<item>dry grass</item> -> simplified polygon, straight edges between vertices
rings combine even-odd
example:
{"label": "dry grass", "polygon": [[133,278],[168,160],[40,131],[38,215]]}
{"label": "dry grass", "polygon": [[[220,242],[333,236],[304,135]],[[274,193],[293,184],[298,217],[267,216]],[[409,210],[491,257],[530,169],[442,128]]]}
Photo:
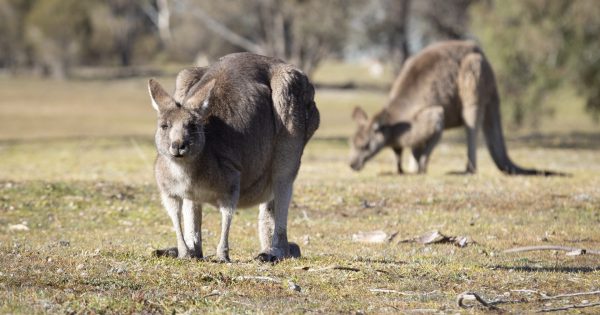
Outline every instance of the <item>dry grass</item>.
{"label": "dry grass", "polygon": [[[536,300],[536,296],[510,291],[526,288],[552,294],[600,289],[600,261],[598,256],[566,256],[561,252],[535,252],[503,255],[502,250],[516,246],[553,244],[600,249],[600,146],[597,129],[570,127],[564,133],[552,128],[553,137],[509,141],[512,157],[521,164],[571,172],[574,177],[558,178],[506,177],[495,170],[483,145],[479,151],[481,172],[476,176],[452,176],[445,173],[463,169],[466,151],[459,132],[451,132],[435,151],[428,176],[400,176],[380,175],[393,170],[392,152],[384,152],[360,173],[352,173],[346,164],[348,149],[344,137],[353,131],[348,115],[353,104],[364,103],[372,113],[385,99],[385,94],[349,92],[318,91],[323,126],[306,150],[289,217],[290,239],[300,244],[304,257],[269,266],[251,260],[257,254],[256,209],[241,210],[236,213],[231,238],[233,264],[152,258],[150,251],[175,244],[169,220],[160,206],[150,170],[154,152],[151,136],[155,117],[147,101],[143,80],[110,82],[51,83],[35,81],[1,82],[0,103],[0,141],[0,313],[63,313],[68,312],[119,313],[145,312],[290,313],[316,312],[333,313],[375,313],[417,310],[423,313],[445,313],[461,311],[456,305],[456,295],[468,290],[481,293],[486,299]],[[464,247],[396,242],[436,229],[451,235],[467,235],[477,243]],[[597,295],[549,301],[498,305],[507,311],[526,312],[544,307],[600,300]],[[218,235],[219,215],[215,208],[206,207],[203,228],[205,254],[214,254]],[[351,242],[354,232],[377,230],[400,233],[390,244],[366,244]],[[282,281],[241,280],[238,276],[266,276]],[[353,267],[359,271],[329,269],[310,271],[334,265]],[[369,289],[390,289],[401,293],[376,293]],[[289,281],[301,286],[300,292],[288,289]],[[9,230],[22,223],[29,231]],[[35,92],[42,85],[48,93]]]}

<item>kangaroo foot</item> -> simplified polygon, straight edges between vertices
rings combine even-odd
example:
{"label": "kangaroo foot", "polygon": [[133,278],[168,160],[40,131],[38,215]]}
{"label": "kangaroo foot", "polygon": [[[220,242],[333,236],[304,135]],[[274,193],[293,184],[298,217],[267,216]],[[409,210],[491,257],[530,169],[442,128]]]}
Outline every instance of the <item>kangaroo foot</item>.
{"label": "kangaroo foot", "polygon": [[216,257],[215,257],[218,262],[223,263],[230,263],[231,261],[227,252],[217,252],[217,253]]}
{"label": "kangaroo foot", "polygon": [[170,247],[172,248],[160,249],[154,250],[152,253],[153,256],[158,257],[166,257],[177,258],[178,256],[178,249],[175,247]]}
{"label": "kangaroo foot", "polygon": [[175,247],[170,247],[172,248],[158,249],[152,252],[152,255],[156,257],[160,257],[181,258],[183,259],[188,258],[192,258],[200,260],[203,260],[203,256],[201,252],[197,254],[193,252],[189,251],[190,252],[182,252],[181,256],[179,255],[180,251]]}
{"label": "kangaroo foot", "polygon": [[285,253],[286,251],[276,248],[272,248],[268,250],[264,251],[258,255],[255,259],[261,262],[277,262],[284,259],[289,258],[297,258],[301,257],[301,251],[299,245],[295,243],[291,242],[292,243],[288,243],[288,250],[286,255]]}

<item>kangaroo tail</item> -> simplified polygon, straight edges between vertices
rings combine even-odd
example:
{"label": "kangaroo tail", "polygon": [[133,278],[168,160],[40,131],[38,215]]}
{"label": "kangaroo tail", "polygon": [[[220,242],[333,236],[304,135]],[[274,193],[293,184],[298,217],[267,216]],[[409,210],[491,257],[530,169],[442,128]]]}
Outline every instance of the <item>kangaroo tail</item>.
{"label": "kangaroo tail", "polygon": [[485,110],[483,122],[483,130],[488,148],[492,158],[498,169],[508,175],[523,175],[546,176],[567,176],[569,174],[545,170],[531,169],[523,168],[517,165],[509,158],[503,134],[501,123],[501,114],[499,108],[499,98],[496,90],[494,91],[491,98],[489,99],[490,103]]}

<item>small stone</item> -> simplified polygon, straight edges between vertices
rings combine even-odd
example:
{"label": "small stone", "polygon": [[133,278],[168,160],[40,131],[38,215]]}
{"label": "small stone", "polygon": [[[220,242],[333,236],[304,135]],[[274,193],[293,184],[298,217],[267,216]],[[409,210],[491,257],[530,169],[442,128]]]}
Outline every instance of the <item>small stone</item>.
{"label": "small stone", "polygon": [[76,266],[76,270],[78,271],[82,270],[85,266],[82,264],[80,264]]}
{"label": "small stone", "polygon": [[9,225],[8,228],[9,231],[13,231],[20,232],[29,231],[29,227],[25,224],[15,224],[13,225]]}
{"label": "small stone", "polygon": [[121,267],[114,267],[110,270],[113,272],[117,274],[123,274],[127,272],[127,270],[125,268]]}
{"label": "small stone", "polygon": [[288,288],[293,291],[300,292],[301,292],[301,287],[292,281],[288,281]]}
{"label": "small stone", "polygon": [[576,201],[583,202],[591,201],[592,197],[590,195],[583,193],[581,194],[576,195],[573,197]]}
{"label": "small stone", "polygon": [[308,235],[304,235],[303,238],[303,243],[304,245],[308,245],[310,242],[310,236]]}
{"label": "small stone", "polygon": [[52,308],[52,303],[50,301],[46,300],[41,300],[40,303],[43,309],[44,308],[46,310],[50,310],[48,309]]}

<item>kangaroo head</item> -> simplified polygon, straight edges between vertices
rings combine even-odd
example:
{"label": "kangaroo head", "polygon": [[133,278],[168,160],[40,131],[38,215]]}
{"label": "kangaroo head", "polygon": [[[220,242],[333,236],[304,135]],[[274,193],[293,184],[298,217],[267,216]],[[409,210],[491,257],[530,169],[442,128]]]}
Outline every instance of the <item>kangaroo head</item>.
{"label": "kangaroo head", "polygon": [[215,81],[211,80],[203,85],[194,88],[182,102],[177,101],[165,91],[157,81],[150,79],[148,85],[150,96],[152,101],[152,105],[158,114],[157,125],[155,136],[155,142],[158,153],[170,159],[177,161],[189,160],[202,152],[205,143],[204,126],[203,122],[207,111],[210,107],[209,100]]}
{"label": "kangaroo head", "polygon": [[357,124],[357,129],[354,135],[350,140],[351,152],[350,166],[353,170],[358,171],[364,167],[364,163],[377,154],[387,144],[389,136],[388,133],[389,129],[383,117],[384,117],[383,113],[380,113],[369,119],[365,111],[360,107],[356,107],[353,112],[352,116]]}

